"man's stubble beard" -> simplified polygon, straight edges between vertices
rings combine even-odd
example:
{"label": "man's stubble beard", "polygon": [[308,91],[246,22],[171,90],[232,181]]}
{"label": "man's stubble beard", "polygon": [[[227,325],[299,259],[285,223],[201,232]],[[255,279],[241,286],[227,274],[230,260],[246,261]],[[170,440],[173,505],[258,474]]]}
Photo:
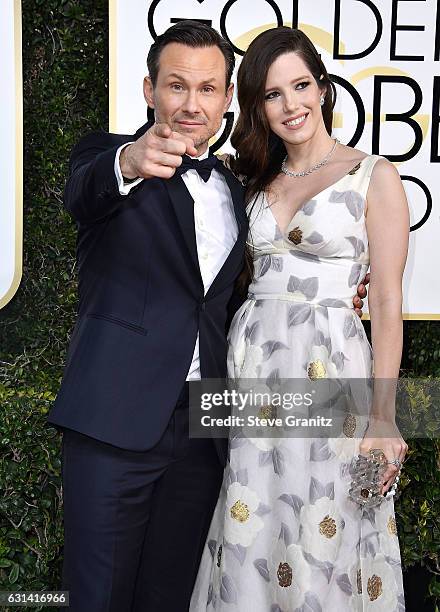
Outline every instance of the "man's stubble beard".
{"label": "man's stubble beard", "polygon": [[209,146],[209,142],[212,138],[218,134],[221,128],[222,124],[222,120],[220,120],[217,126],[216,126],[211,130],[208,129],[207,134],[198,138],[194,140],[194,147],[199,148],[205,144]]}

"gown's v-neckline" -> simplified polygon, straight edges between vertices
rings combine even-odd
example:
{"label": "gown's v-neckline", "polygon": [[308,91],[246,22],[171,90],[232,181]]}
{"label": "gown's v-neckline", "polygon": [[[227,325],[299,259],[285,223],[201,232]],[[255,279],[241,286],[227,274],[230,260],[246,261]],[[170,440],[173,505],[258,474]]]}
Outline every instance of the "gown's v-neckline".
{"label": "gown's v-neckline", "polygon": [[282,230],[272,210],[265,191],[264,189],[263,194],[263,201],[271,216],[278,230],[282,235],[286,235],[293,222],[295,218],[298,214],[306,205],[314,200],[319,196],[329,190],[333,188],[349,175],[353,174],[359,170],[363,161],[369,156],[366,155],[354,166],[342,176],[305,201],[301,203],[291,218],[289,222],[284,230]]}

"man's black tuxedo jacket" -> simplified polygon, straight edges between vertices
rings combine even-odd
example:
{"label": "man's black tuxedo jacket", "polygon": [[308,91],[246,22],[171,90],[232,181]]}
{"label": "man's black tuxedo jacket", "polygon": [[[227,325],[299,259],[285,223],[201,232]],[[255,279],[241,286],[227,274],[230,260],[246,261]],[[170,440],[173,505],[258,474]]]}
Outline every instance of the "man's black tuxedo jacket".
{"label": "man's black tuxedo jacket", "polygon": [[72,152],[69,177],[65,191],[65,205],[78,224],[77,254],[79,279],[79,310],[68,353],[67,362],[60,391],[48,418],[49,423],[72,429],[121,448],[138,451],[148,450],[159,440],[167,424],[186,378],[192,359],[196,338],[199,331],[201,376],[205,378],[226,377],[227,327],[236,298],[233,293],[234,282],[242,269],[247,228],[242,185],[221,163],[218,168],[225,177],[231,193],[239,232],[237,241],[220,271],[205,296],[198,262],[194,222],[193,201],[180,175],[167,180],[155,178],[143,181],[126,196],[120,195],[114,171],[115,154],[121,144],[137,139],[151,126],[147,123],[132,137],[103,132],[93,133],[82,139]]}

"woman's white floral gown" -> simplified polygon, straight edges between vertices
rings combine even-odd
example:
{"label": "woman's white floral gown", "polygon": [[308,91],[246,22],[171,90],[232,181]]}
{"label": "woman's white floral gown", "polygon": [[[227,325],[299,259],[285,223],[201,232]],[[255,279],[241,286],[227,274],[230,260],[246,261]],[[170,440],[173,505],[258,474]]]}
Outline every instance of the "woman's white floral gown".
{"label": "woman's white floral gown", "polygon": [[[191,603],[191,611],[254,612],[339,612],[348,611],[403,612],[405,608],[399,546],[392,498],[369,510],[362,509],[347,496],[351,478],[348,467],[358,448],[365,426],[360,435],[356,423],[346,422],[341,438],[238,438],[230,440],[230,455],[219,500],[212,521]],[[368,269],[369,257],[364,208],[370,176],[378,156],[371,155],[364,158],[352,171],[304,204],[294,216],[285,234],[281,233],[265,198],[260,195],[250,210],[250,241],[254,248],[255,278],[249,289],[249,297],[234,317],[229,336],[228,372],[231,378],[257,378],[268,383],[278,378],[369,378],[372,374],[372,352],[361,323],[351,306],[357,285]]]}

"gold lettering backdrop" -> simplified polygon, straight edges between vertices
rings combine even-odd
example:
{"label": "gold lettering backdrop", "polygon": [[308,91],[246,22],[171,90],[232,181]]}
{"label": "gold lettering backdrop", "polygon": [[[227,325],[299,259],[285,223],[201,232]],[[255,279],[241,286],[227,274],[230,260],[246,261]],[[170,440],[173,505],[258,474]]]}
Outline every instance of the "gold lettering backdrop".
{"label": "gold lettering backdrop", "polygon": [[[197,19],[212,25],[234,46],[238,65],[248,45],[261,31],[280,25],[300,28],[313,40],[336,85],[338,96],[334,120],[334,134],[344,143],[368,152],[385,156],[398,167],[410,203],[411,215],[410,252],[404,279],[404,317],[408,319],[440,319],[440,296],[435,282],[437,254],[434,247],[440,228],[438,180],[440,108],[440,78],[437,74],[440,56],[440,3],[435,0],[312,0],[153,0],[149,3],[142,0],[110,0],[110,131],[132,133],[150,117],[142,95],[142,80],[146,73],[146,58],[149,47],[157,35],[181,19]],[[220,152],[233,151],[228,140],[239,109],[235,100],[225,117],[222,130],[212,148]]]}
{"label": "gold lettering backdrop", "polygon": [[14,295],[20,283],[22,272],[22,209],[23,205],[22,182],[22,96],[21,5],[20,0],[3,0],[0,4],[0,54],[2,70],[1,78],[0,115],[0,132],[2,141],[0,149],[0,182],[2,189],[0,204],[0,308],[4,307]]}

